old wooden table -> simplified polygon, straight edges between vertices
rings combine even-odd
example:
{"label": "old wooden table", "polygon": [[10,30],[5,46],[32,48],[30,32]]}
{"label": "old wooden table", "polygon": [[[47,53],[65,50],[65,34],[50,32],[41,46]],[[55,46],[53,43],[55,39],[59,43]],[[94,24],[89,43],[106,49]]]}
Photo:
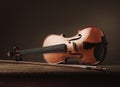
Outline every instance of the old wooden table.
{"label": "old wooden table", "polygon": [[113,86],[119,85],[119,77],[120,67],[119,65],[115,65],[101,66],[99,67],[103,67],[107,68],[107,71],[105,70],[102,71],[94,69],[94,65],[93,68],[89,68],[92,66],[88,66],[87,70],[85,67],[87,66],[79,65],[52,65],[44,63],[36,62],[26,62],[20,61],[22,62],[14,61],[4,60],[0,60],[0,87],[77,87],[75,86],[80,87],[80,86],[82,87],[95,86],[99,87],[108,86],[115,85]]}

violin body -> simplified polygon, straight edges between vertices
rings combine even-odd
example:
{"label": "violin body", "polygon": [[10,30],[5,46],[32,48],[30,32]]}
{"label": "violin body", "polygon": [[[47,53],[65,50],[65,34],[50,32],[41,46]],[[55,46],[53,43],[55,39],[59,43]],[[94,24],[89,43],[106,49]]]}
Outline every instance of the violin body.
{"label": "violin body", "polygon": [[[67,59],[70,58],[74,58],[79,59],[77,60],[84,64],[94,64],[92,65],[96,64],[100,63],[100,62],[103,58],[98,60],[95,55],[95,51],[97,44],[99,44],[103,43],[102,37],[104,37],[104,33],[99,29],[95,27],[88,27],[83,29],[78,31],[78,32],[75,36],[68,38],[63,35],[65,34],[57,35],[53,34],[48,36],[45,40],[43,44],[43,47],[54,45],[61,44],[65,44],[67,47],[67,51],[65,52],[61,52],[47,53],[43,53],[44,59],[49,63],[58,63],[63,62]],[[105,55],[105,50],[104,51],[102,54],[103,55]],[[105,47],[107,46],[104,46],[104,49],[107,49]],[[87,46],[85,46],[86,44],[87,42]]]}

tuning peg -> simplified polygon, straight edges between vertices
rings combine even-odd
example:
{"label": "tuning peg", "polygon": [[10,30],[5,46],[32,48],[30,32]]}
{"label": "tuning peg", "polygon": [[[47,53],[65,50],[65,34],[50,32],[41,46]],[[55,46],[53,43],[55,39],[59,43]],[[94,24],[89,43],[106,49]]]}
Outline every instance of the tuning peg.
{"label": "tuning peg", "polygon": [[22,56],[20,54],[19,47],[15,46],[13,46],[11,50],[7,53],[7,55],[11,60],[14,56],[15,58],[16,59],[14,60],[19,61],[23,59],[19,56]]}

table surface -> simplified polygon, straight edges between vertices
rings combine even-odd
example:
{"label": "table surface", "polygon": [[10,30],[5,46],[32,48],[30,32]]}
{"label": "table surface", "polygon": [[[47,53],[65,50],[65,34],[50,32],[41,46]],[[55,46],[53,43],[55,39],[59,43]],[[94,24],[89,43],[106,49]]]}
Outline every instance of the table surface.
{"label": "table surface", "polygon": [[[118,75],[113,74],[115,72],[120,72],[120,65],[111,65],[105,66],[101,65],[97,66],[77,65],[60,64],[54,65],[56,64],[51,64],[36,62],[15,61],[6,60],[0,60],[0,87],[53,87],[54,84],[54,87],[89,87],[87,86],[92,87],[109,87],[113,85],[116,86],[120,85],[119,82],[119,75]],[[107,71],[95,69],[97,67],[107,68]],[[116,75],[114,76],[112,76],[111,78],[111,71],[112,73],[112,75]]]}
{"label": "table surface", "polygon": [[[5,73],[5,74],[18,73],[18,74],[21,73],[39,73],[37,74],[48,73],[52,74],[59,73],[91,73],[89,72],[96,73],[101,73],[105,72],[103,73],[116,72],[120,72],[120,65],[101,65],[93,66],[83,65],[63,64],[56,64],[58,65],[54,64],[43,63],[37,62],[29,62],[21,61],[5,60],[0,60],[0,74]],[[96,69],[97,68],[95,67],[106,68],[106,70],[102,70]]]}

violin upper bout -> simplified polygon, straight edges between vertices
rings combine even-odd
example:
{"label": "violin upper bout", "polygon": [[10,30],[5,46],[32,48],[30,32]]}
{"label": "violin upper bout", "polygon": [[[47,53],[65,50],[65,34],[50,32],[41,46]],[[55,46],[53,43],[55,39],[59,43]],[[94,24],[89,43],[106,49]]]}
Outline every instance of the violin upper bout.
{"label": "violin upper bout", "polygon": [[[65,60],[65,56],[68,54],[65,52],[55,52],[57,51],[50,53],[45,53],[43,54],[44,58],[46,61],[46,62],[51,63],[58,63]],[[43,44],[43,47],[56,45],[63,44],[65,44],[64,41],[61,36],[53,34],[52,34],[48,36],[45,40]],[[62,47],[61,49],[63,49]],[[59,50],[59,49],[58,48],[58,50]]]}

